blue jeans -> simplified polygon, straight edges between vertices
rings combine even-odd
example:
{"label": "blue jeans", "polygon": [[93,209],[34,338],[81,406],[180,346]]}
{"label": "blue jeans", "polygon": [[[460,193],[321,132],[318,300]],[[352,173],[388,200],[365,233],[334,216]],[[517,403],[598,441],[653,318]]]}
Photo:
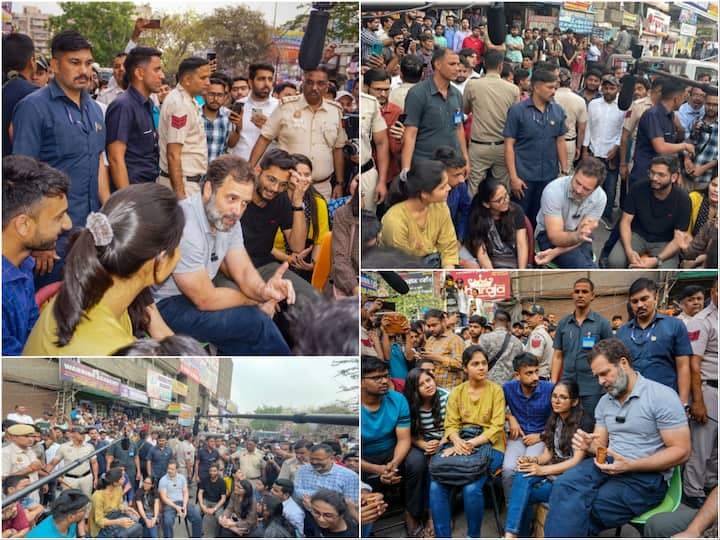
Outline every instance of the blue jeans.
{"label": "blue jeans", "polygon": [[660,473],[628,473],[611,476],[604,473],[594,464],[594,458],[591,456],[558,477],[554,483],[549,500],[549,508],[545,523],[545,538],[560,538],[596,536],[602,530],[623,525],[636,516],[658,505],[664,498],[668,485]]}
{"label": "blue jeans", "polygon": [[253,306],[238,307],[215,311],[201,311],[183,294],[160,300],[157,305],[162,316],[175,333],[188,335],[200,341],[207,341],[216,346],[220,355],[236,356],[253,355],[282,356],[290,354],[290,349],[278,329],[269,316]]}
{"label": "blue jeans", "polygon": [[[576,248],[561,255],[556,257],[553,262],[562,268],[597,268],[593,258],[592,243],[586,242]],[[545,231],[542,231],[537,234],[536,240],[540,251],[555,247],[550,241]]]}
{"label": "blue jeans", "polygon": [[523,473],[517,472],[514,478],[511,492],[507,506],[506,531],[513,533],[521,537],[528,537],[530,532],[530,524],[533,513],[529,511],[529,506],[534,503],[541,502],[548,502],[552,488],[552,482],[543,477],[525,477]]}
{"label": "blue jeans", "polygon": [[[606,177],[602,185],[602,187],[607,196],[607,202],[602,217],[609,223],[611,223],[614,202],[616,195],[619,171],[618,169],[612,170],[608,168],[606,173]],[[603,160],[606,165],[607,166],[606,160]]]}
{"label": "blue jeans", "polygon": [[[145,521],[141,518],[140,522],[143,526],[143,537],[150,538],[158,538],[158,529],[157,522],[153,527],[147,528]],[[146,513],[146,517],[151,521],[154,517],[154,513]]]}
{"label": "blue jeans", "polygon": [[[165,504],[163,511],[163,522],[162,526],[163,530],[163,534],[165,538],[174,538],[174,524],[177,513],[174,507]],[[187,508],[187,518],[190,522],[192,526],[192,538],[202,538],[202,518],[197,508],[192,504],[188,503]],[[174,501],[175,505],[182,506],[182,501]]]}
{"label": "blue jeans", "polygon": [[[452,537],[451,524],[451,513],[450,496],[453,486],[430,481],[430,507],[435,528],[436,537]],[[486,473],[479,479],[462,487],[464,507],[467,523],[467,537],[480,537],[484,506],[483,487],[487,479]],[[501,467],[504,457],[503,453],[493,449],[491,464],[487,472],[491,474]]]}
{"label": "blue jeans", "polygon": [[541,196],[544,189],[552,180],[544,181],[528,181],[528,179],[524,179],[527,186],[524,193],[523,197],[519,199],[513,196],[513,200],[521,207],[524,213],[530,220],[534,228],[536,228],[536,219],[540,208]]}

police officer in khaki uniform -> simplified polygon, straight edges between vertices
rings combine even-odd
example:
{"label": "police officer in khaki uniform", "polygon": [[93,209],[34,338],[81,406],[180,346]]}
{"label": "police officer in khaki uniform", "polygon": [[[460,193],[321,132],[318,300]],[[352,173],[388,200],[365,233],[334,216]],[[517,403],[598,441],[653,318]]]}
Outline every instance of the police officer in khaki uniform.
{"label": "police officer in khaki uniform", "polygon": [[208,167],[208,153],[206,135],[198,104],[194,97],[207,93],[210,85],[210,67],[207,60],[199,57],[189,57],[181,62],[178,73],[179,83],[167,96],[162,104],[158,130],[160,150],[160,174],[158,182],[174,190],[180,199],[191,196],[199,191]]}
{"label": "police officer in khaki uniform", "polygon": [[[79,426],[74,426],[71,431],[71,441],[60,445],[52,461],[46,465],[45,470],[49,472],[62,460],[68,465],[87,456],[95,451],[93,447],[85,442],[85,429]],[[98,465],[96,457],[93,457],[83,462],[64,475],[62,483],[66,486],[73,489],[79,489],[85,493],[89,498],[92,494],[92,490],[96,486],[98,475]]]}
{"label": "police officer in khaki uniform", "polygon": [[[380,106],[376,98],[368,94],[360,92],[360,155],[362,162],[360,169],[360,192],[363,199],[363,209],[375,212],[377,204],[383,202],[387,191],[386,184],[386,178],[389,161],[389,143],[387,125],[382,115]],[[373,161],[371,142],[375,143],[377,163]]]}
{"label": "police officer in khaki uniform", "polygon": [[551,371],[553,351],[553,341],[546,329],[543,322],[544,311],[544,307],[533,303],[528,310],[523,310],[523,315],[527,315],[527,320],[532,331],[525,346],[525,352],[532,354],[538,359],[539,365],[539,376],[541,380],[549,381],[551,376]]}
{"label": "police officer in khaki uniform", "polygon": [[[14,424],[7,429],[5,433],[10,439],[10,444],[2,448],[2,474],[3,478],[13,475],[27,475],[32,483],[38,481],[38,471],[42,469],[43,465],[32,449],[34,443],[35,427],[24,424]],[[40,500],[39,491],[35,490],[29,496],[34,502],[39,504]]]}
{"label": "police officer in khaki uniform", "polygon": [[344,157],[342,149],[348,139],[342,124],[343,111],[340,104],[323,98],[328,86],[328,71],[324,68],[319,66],[316,70],[304,71],[303,95],[285,97],[266,122],[251,152],[250,163],[255,168],[271,141],[277,139],[279,148],[291,153],[303,154],[311,160],[313,167],[312,175],[314,188],[328,201],[332,196],[332,187],[330,183],[330,177],[334,171],[337,182],[342,184],[344,177]]}

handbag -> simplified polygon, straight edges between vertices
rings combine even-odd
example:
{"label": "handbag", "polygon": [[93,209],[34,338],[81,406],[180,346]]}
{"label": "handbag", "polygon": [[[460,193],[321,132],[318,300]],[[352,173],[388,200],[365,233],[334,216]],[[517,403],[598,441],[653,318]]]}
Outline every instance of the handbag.
{"label": "handbag", "polygon": [[[489,468],[492,457],[492,447],[490,443],[485,443],[479,446],[474,447],[470,455],[455,455],[442,457],[442,452],[446,449],[452,447],[452,443],[448,442],[441,445],[429,465],[431,479],[436,482],[453,486],[463,486],[474,482],[483,476]],[[463,440],[469,440],[482,434],[483,430],[482,426],[470,426],[462,429],[459,434]]]}
{"label": "handbag", "polygon": [[131,515],[124,514],[120,509],[109,511],[104,518],[112,520],[123,518],[128,518],[134,521],[133,525],[128,528],[123,527],[119,525],[114,525],[102,528],[98,537],[117,538],[138,538],[143,536],[144,531],[142,525],[138,522]]}

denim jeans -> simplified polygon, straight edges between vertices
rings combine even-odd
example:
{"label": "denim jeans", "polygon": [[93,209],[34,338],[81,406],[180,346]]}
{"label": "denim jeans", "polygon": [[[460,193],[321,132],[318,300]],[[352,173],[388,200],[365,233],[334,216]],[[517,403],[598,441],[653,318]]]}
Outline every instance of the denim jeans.
{"label": "denim jeans", "polygon": [[[188,503],[187,508],[187,517],[192,526],[192,538],[202,538],[202,518],[197,507],[192,504]],[[174,538],[174,524],[177,512],[173,506],[165,505],[163,512],[163,534],[165,538]],[[175,505],[182,506],[182,501],[174,501]]]}
{"label": "denim jeans", "polygon": [[[574,249],[556,257],[553,262],[562,268],[598,268],[593,259],[592,243],[586,242]],[[537,234],[536,240],[540,251],[555,247],[550,241],[545,231],[542,231]]]}
{"label": "denim jeans", "polygon": [[519,199],[513,196],[513,200],[521,207],[524,213],[529,219],[534,229],[536,228],[536,221],[540,206],[542,193],[544,189],[552,180],[546,181],[528,181],[528,179],[523,179],[527,186],[527,189],[525,189],[523,197]]}
{"label": "denim jeans", "polygon": [[[140,522],[143,526],[143,537],[148,538],[158,538],[158,527],[157,523],[152,527],[148,528],[145,521],[141,517]],[[154,513],[146,513],[147,520],[152,520],[154,517]]]}
{"label": "denim jeans", "polygon": [[528,537],[530,532],[530,524],[533,513],[530,511],[529,506],[537,502],[548,502],[552,487],[552,482],[543,477],[525,477],[523,473],[516,473],[507,506],[506,531],[513,533],[521,537]]}
{"label": "denim jeans", "polygon": [[[498,469],[503,464],[503,453],[493,449],[491,463],[487,473],[477,480],[462,487],[464,507],[467,523],[467,537],[480,537],[484,506],[483,488],[488,476]],[[436,537],[444,537],[448,538],[452,536],[451,525],[451,513],[450,496],[453,486],[430,481],[430,508],[432,513]]]}
{"label": "denim jeans", "polygon": [[594,457],[589,457],[564,473],[555,480],[549,500],[549,508],[545,523],[545,538],[565,538],[595,536],[602,530],[623,525],[636,516],[658,505],[664,498],[668,485],[661,474],[655,472],[618,474],[613,476],[603,473],[594,463]]}
{"label": "denim jeans", "polygon": [[282,356],[290,354],[290,349],[276,326],[267,314],[252,306],[237,307],[215,311],[201,311],[183,294],[160,300],[157,305],[163,318],[174,332],[191,336],[197,340],[210,342],[216,346],[220,355],[236,356],[255,355]]}
{"label": "denim jeans", "polygon": [[617,191],[618,177],[619,173],[618,169],[613,170],[608,168],[606,173],[606,177],[602,185],[602,188],[605,192],[607,196],[607,202],[602,217],[609,223],[611,223],[614,203]]}

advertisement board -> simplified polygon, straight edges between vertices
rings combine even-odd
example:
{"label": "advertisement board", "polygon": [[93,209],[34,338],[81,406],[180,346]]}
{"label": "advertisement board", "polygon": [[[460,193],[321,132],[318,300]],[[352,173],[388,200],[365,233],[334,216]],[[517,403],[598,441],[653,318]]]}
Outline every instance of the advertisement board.
{"label": "advertisement board", "polygon": [[159,400],[166,402],[172,401],[173,379],[170,378],[152,370],[148,369],[147,374],[147,394],[149,398]]}
{"label": "advertisement board", "polygon": [[469,271],[465,270],[460,273],[448,272],[456,281],[458,277],[462,277],[468,291],[468,296],[472,297],[473,290],[477,290],[480,298],[484,300],[503,300],[511,297],[511,276],[510,272],[504,271]]}
{"label": "advertisement board", "polygon": [[87,388],[96,390],[116,396],[120,395],[121,380],[95,368],[84,364],[77,359],[73,358],[60,358],[59,363],[60,380],[69,382]]}
{"label": "advertisement board", "polygon": [[134,401],[145,404],[148,404],[148,397],[146,392],[124,384],[120,384],[120,393],[121,397],[130,401]]}

